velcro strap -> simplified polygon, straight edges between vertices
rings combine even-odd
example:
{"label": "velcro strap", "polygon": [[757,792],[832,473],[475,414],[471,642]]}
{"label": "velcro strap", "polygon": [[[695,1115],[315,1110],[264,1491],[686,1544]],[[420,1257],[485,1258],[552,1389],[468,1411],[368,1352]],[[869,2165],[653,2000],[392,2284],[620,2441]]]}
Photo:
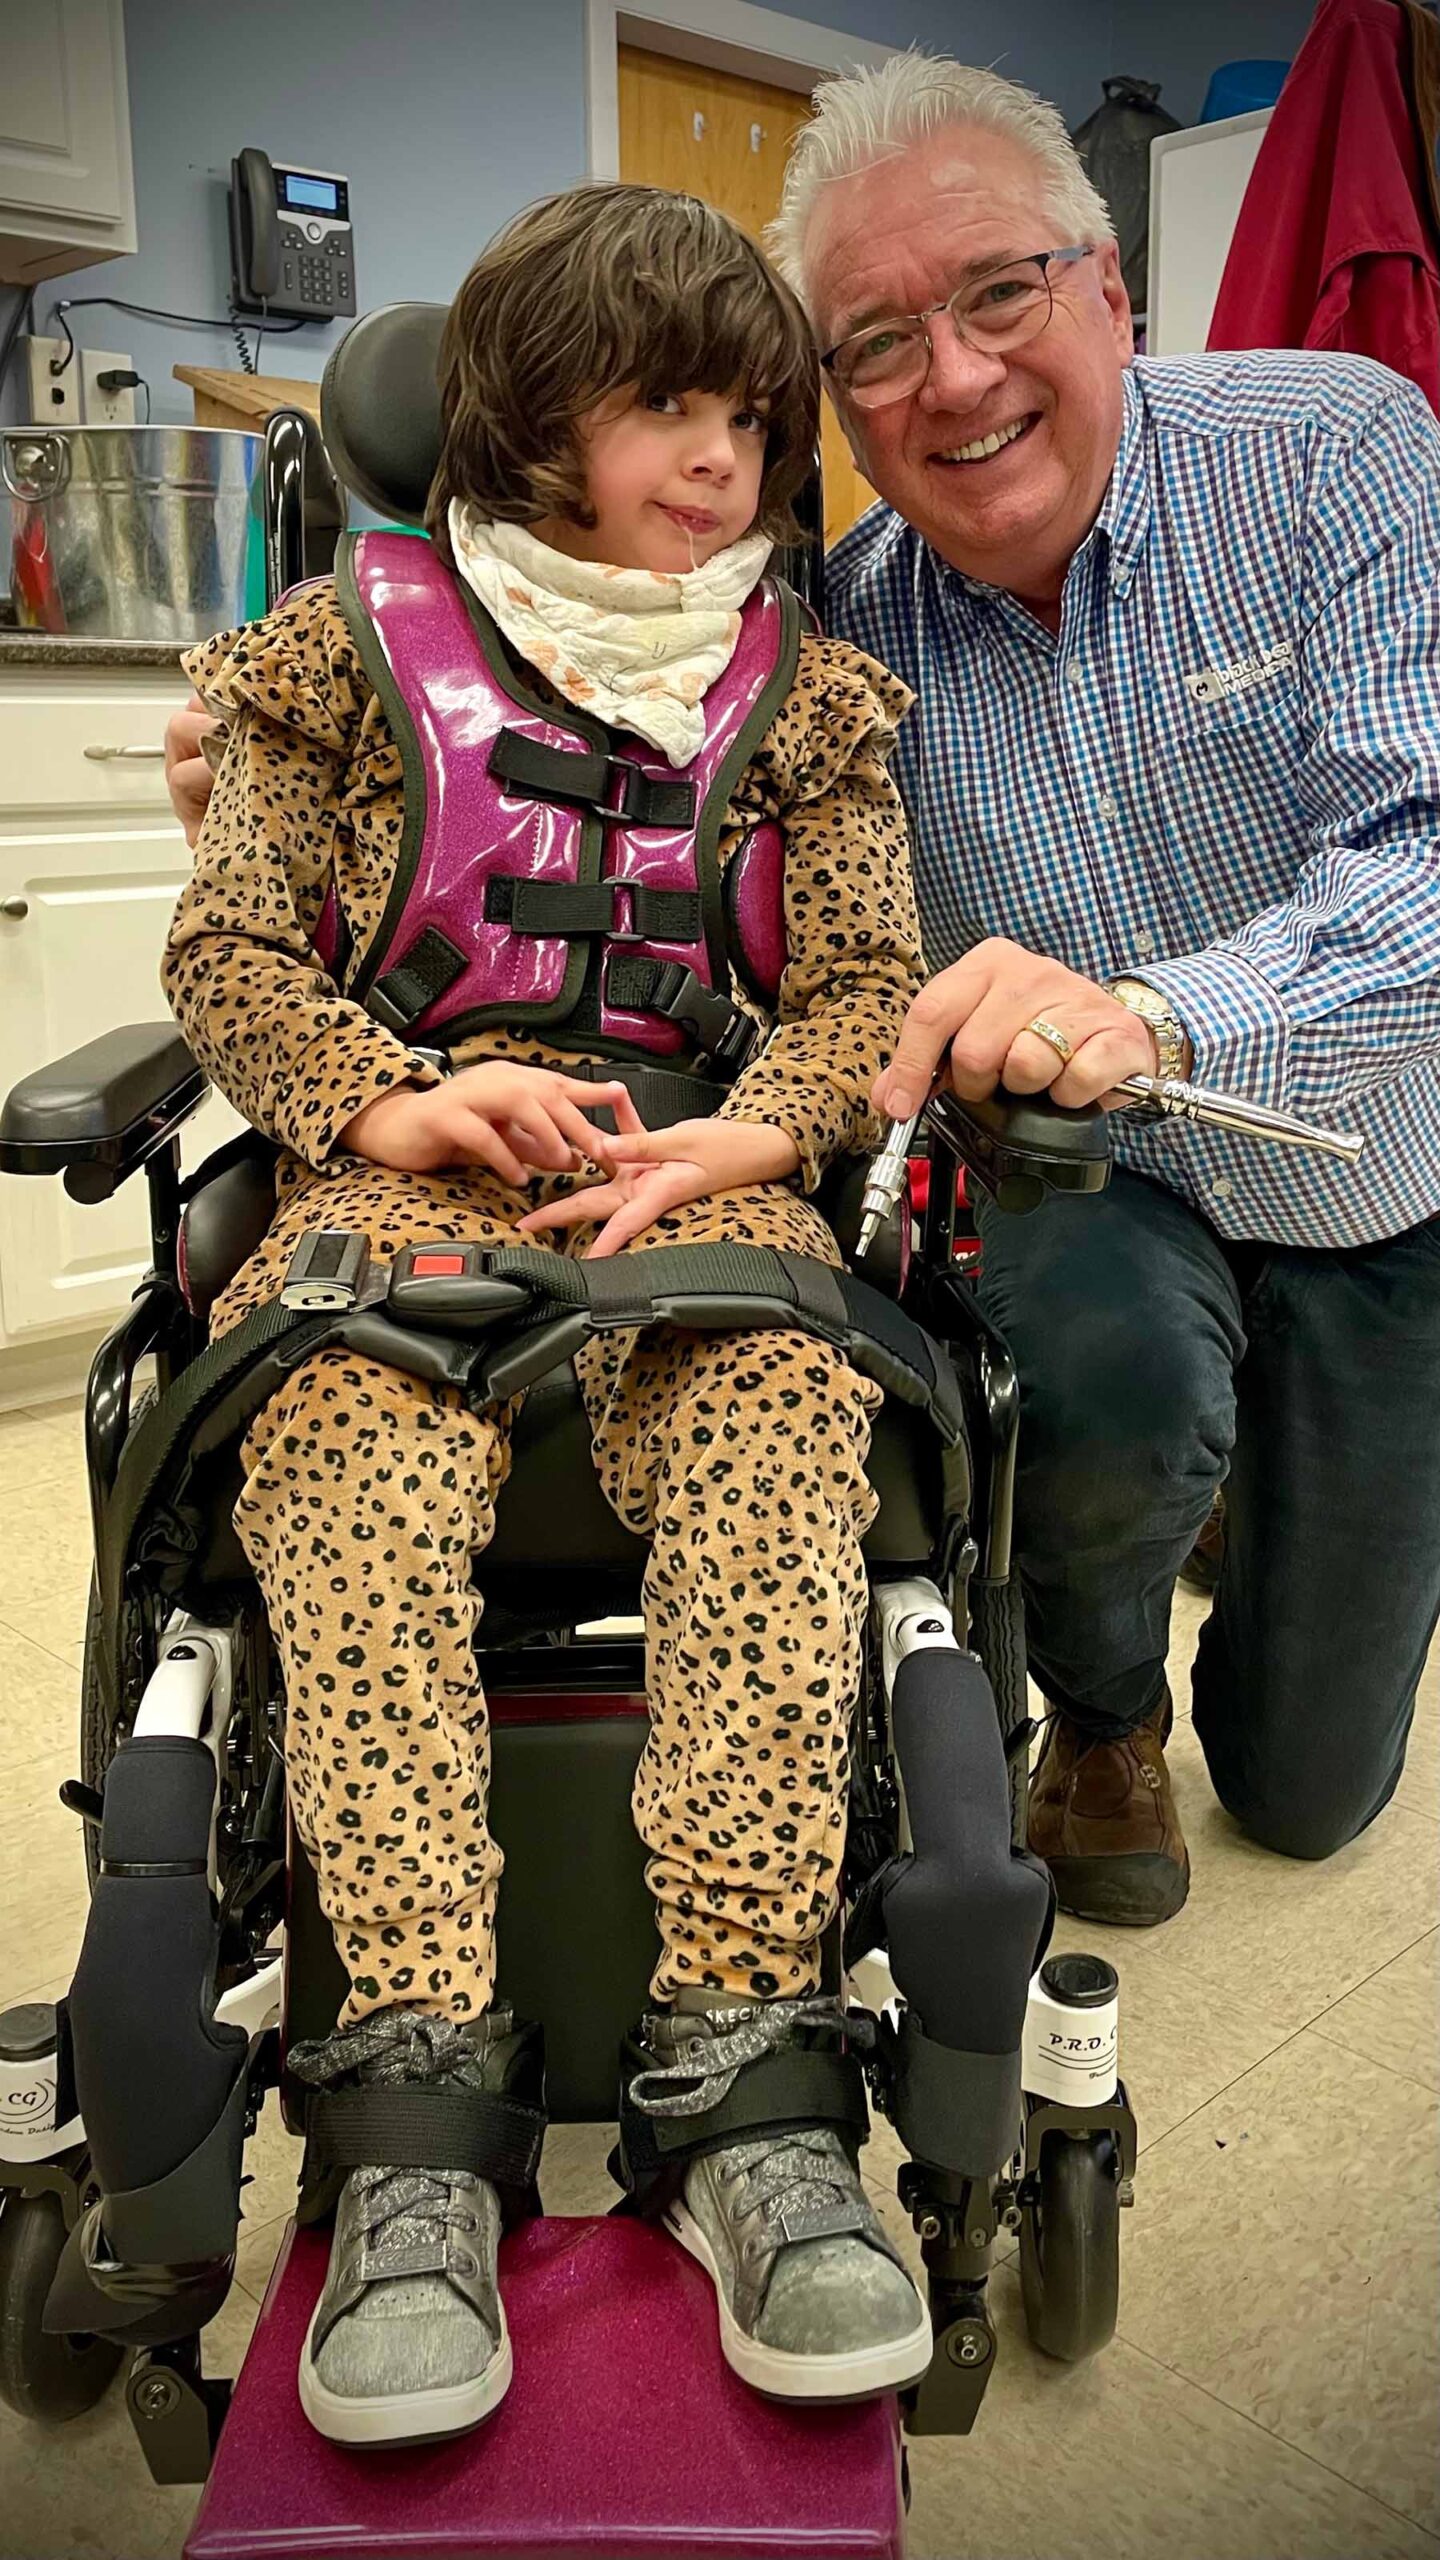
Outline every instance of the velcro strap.
{"label": "velcro strap", "polygon": [[[591,883],[539,880],[507,874],[492,874],[486,884],[484,907],[486,921],[503,921],[520,934],[575,939],[594,936],[622,938],[625,932],[651,940],[696,943],[702,929],[702,903],[698,892],[659,889],[640,883],[613,880]],[[658,963],[646,959],[629,965],[646,974],[645,984],[652,984]]]}
{"label": "velcro strap", "polygon": [[402,2085],[397,2087],[315,2092],[306,2107],[307,2170],[366,2166],[456,2170],[482,2175],[498,2185],[530,2187],[538,2173],[545,2123],[541,2110],[498,2092]]}
{"label": "velcro strap", "polygon": [[601,750],[562,749],[508,729],[498,732],[488,760],[487,772],[523,796],[588,808],[620,824],[686,829],[695,823],[696,795],[694,783],[648,774],[630,760],[611,756]]}
{"label": "velcro strap", "polygon": [[792,2047],[745,2064],[726,2096],[700,2115],[653,2116],[631,2105],[626,2094],[630,2079],[652,2059],[639,2044],[628,2039],[622,2050],[622,2149],[632,2184],[641,2183],[669,2167],[757,2131],[779,2133],[826,2127],[847,2128],[858,2145],[869,2131],[864,2079],[861,2063],[853,2053]]}
{"label": "velcro strap", "polygon": [[440,999],[463,973],[467,964],[465,955],[437,928],[430,925],[420,934],[403,958],[378,979],[369,994],[367,1009],[388,1028],[403,1034],[431,1004]]}
{"label": "velcro strap", "polygon": [[491,876],[485,887],[485,921],[504,921],[517,933],[536,936],[570,938],[608,935],[615,927],[615,883],[607,882],[546,881],[505,874]]}

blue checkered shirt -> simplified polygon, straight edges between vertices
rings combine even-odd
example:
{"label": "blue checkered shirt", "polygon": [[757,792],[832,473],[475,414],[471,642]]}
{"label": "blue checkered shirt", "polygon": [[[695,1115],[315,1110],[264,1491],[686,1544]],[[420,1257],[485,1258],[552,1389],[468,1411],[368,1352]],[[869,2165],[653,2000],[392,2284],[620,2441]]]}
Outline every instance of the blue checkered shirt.
{"label": "blue checkered shirt", "polygon": [[926,953],[938,969],[983,934],[1005,935],[1095,980],[1132,973],[1164,991],[1192,1039],[1198,1080],[1365,1136],[1357,1168],[1209,1131],[1115,1115],[1115,1158],[1177,1190],[1228,1237],[1345,1246],[1393,1234],[1440,1211],[1440,428],[1418,389],[1367,359],[1270,352],[1138,362],[1125,378],[1122,440],[1101,515],[1068,570],[1058,639],[1010,597],[951,568],[888,506],[872,507],[827,561],[827,625],[893,667],[917,693],[893,762],[910,817]]}

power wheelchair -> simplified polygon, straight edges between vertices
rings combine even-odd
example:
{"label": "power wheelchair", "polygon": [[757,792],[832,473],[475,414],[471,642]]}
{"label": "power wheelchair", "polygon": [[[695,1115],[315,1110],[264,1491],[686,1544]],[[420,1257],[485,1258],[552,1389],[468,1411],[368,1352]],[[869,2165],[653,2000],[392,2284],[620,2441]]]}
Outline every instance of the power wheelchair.
{"label": "power wheelchair", "polygon": [[[492,1825],[507,1854],[499,1917],[501,1995],[545,2030],[547,2116],[558,2123],[612,2118],[620,2038],[643,2007],[657,1942],[628,1797],[646,1727],[643,1645],[596,1622],[634,1619],[645,1550],[604,1503],[567,1347],[588,1311],[543,1304],[519,1255],[482,1257],[467,1295],[400,1269],[367,1274],[341,1239],[308,1240],[248,1387],[206,1343],[209,1307],[264,1231],[273,1202],[273,1149],[247,1135],[181,1179],[180,1135],[206,1088],[173,1028],[145,1025],[108,1034],[16,1088],[0,1117],[0,1171],[61,1174],[72,1197],[98,1201],[142,1169],[149,1187],[153,1264],[129,1314],[95,1356],[85,1414],[97,1570],[85,1651],[80,1777],[61,1792],[83,1823],[94,1900],[72,2001],[0,2016],[0,2392],[32,2416],[62,2418],[92,2404],[128,2357],[127,2403],[156,2478],[200,2480],[223,2447],[230,2386],[203,2374],[199,2340],[232,2275],[243,2145],[271,2088],[294,2128],[304,2109],[285,2051],[333,2026],[345,1984],[307,1859],[285,1824],[282,1693],[267,1625],[231,1524],[244,1424],[300,1345],[341,1338],[481,1397],[528,1385],[494,1541],[482,1560],[482,1673],[493,1735]],[[847,1287],[817,1318],[861,1317],[889,1387],[869,1462],[881,1509],[865,1544],[873,1587],[840,1918],[825,1942],[825,1986],[851,1997],[871,2095],[910,2152],[898,2179],[927,2271],[936,2355],[903,2413],[910,2433],[969,2431],[996,2352],[985,2287],[999,2237],[1018,2233],[1027,2323],[1042,2350],[1073,2362],[1104,2346],[1116,2323],[1119,2208],[1132,2200],[1137,2131],[1116,2066],[1116,1976],[1096,1957],[1045,1959],[1049,1881],[1024,1853],[1028,1724],[1022,1616],[1009,1550],[1018,1402],[1013,1366],[956,1265],[957,1173],[1019,1210],[1050,1188],[1097,1191],[1110,1170],[1104,1117],[1003,1097],[936,1112],[924,1215],[901,1210],[866,1271],[888,1294]],[[323,393],[328,452],[346,485],[387,516],[418,522],[437,446],[432,357],[442,313],[408,306],[360,322],[332,361]],[[266,441],[270,591],[325,569],[338,518],[328,466],[304,420],[287,416]],[[668,1271],[655,1313],[677,1322],[753,1323],[757,1301],[726,1305],[712,1272],[691,1291]],[[784,2424],[825,2432],[835,2492],[836,2423],[882,2430],[893,2470],[894,2413],[808,2411]],[[863,1167],[840,1168],[825,1203],[843,1246],[855,1231]],[[796,1320],[789,1276],[765,1270],[774,1322]],[[298,2281],[295,2251],[271,2291]]]}

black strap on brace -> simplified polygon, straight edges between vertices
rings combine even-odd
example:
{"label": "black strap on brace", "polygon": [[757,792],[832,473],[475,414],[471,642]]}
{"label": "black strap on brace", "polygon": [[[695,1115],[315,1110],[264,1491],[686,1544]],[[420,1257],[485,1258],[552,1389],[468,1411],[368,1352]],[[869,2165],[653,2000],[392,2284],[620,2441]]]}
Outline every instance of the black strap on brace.
{"label": "black strap on brace", "polygon": [[560,748],[507,728],[497,734],[486,770],[520,797],[582,807],[610,822],[630,827],[693,828],[696,815],[695,784],[647,774],[635,763],[597,750],[580,751]]}
{"label": "black strap on brace", "polygon": [[522,935],[577,939],[595,936],[617,941],[638,939],[697,943],[702,935],[702,901],[698,891],[656,889],[646,884],[613,879],[595,882],[537,880],[523,875],[492,874],[485,883],[484,920],[503,922]]}
{"label": "black strap on brace", "polygon": [[506,2094],[454,2087],[401,2086],[311,2091],[306,2104],[307,2166],[319,2170],[373,2166],[448,2169],[484,2176],[497,2185],[528,2189],[537,2178],[545,2128],[544,2111]]}
{"label": "black strap on brace", "polygon": [[623,2183],[644,2204],[658,2204],[673,2191],[691,2160],[760,2131],[776,2136],[811,2129],[836,2129],[858,2150],[869,2130],[863,2070],[855,2052],[795,2045],[744,2064],[725,2097],[699,2114],[654,2115],[636,2108],[628,2097],[632,2079],[654,2066],[655,2056],[634,2031],[622,2042],[619,2138],[616,2160]]}

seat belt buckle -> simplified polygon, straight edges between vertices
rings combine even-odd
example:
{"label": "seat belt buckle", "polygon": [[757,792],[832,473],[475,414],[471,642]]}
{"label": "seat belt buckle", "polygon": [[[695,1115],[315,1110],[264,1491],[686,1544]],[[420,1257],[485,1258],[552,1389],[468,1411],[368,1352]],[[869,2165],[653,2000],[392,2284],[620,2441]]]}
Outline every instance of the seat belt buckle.
{"label": "seat belt buckle", "polygon": [[371,1247],[364,1233],[317,1229],[306,1232],[293,1254],[280,1293],[282,1304],[297,1311],[349,1311],[356,1306],[369,1269]]}
{"label": "seat belt buckle", "polygon": [[697,1045],[732,1076],[737,1076],[753,1055],[763,1037],[757,1025],[729,999],[704,986],[692,969],[680,962],[663,963],[650,1007],[688,1032]]}

